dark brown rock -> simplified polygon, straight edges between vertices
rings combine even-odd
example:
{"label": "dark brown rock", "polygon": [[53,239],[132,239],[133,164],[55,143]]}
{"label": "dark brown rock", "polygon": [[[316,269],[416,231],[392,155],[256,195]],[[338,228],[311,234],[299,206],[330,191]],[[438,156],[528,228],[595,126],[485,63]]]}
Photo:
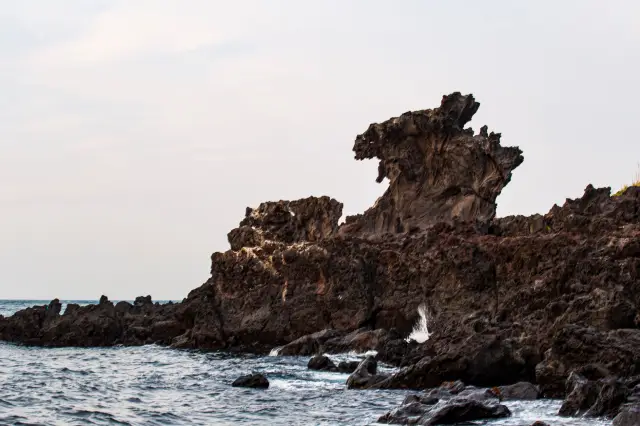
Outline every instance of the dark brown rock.
{"label": "dark brown rock", "polygon": [[370,388],[386,378],[386,376],[377,374],[377,362],[373,357],[369,356],[361,362],[357,368],[349,377],[346,383],[348,389],[363,389]]}
{"label": "dark brown rock", "polygon": [[298,242],[316,242],[335,234],[338,228],[338,222],[342,214],[343,205],[335,200],[325,196],[320,198],[314,197],[292,201],[264,202],[256,209],[247,208],[245,219],[241,221],[240,226],[227,234],[232,250],[239,250],[244,247],[253,247],[262,246],[266,239],[290,244]]}
{"label": "dark brown rock", "polygon": [[454,93],[443,98],[441,105],[437,108],[406,113],[379,124],[371,124],[367,131],[357,137],[353,149],[357,160],[376,158],[380,160],[377,182],[389,179],[389,188],[373,207],[360,216],[348,218],[341,232],[345,234],[373,235],[387,233],[402,233],[414,228],[422,229],[441,221],[452,223],[458,221],[488,225],[495,215],[496,207],[495,199],[510,180],[512,171],[524,160],[518,148],[505,148],[500,145],[500,134],[488,134],[485,127],[477,135],[464,127],[481,105],[471,96]]}
{"label": "dark brown rock", "polygon": [[613,426],[636,426],[640,425],[640,404],[630,404],[624,406],[619,413],[613,420]]}
{"label": "dark brown rock", "polygon": [[572,373],[567,380],[567,396],[559,412],[561,416],[607,417],[612,418],[617,415],[622,404],[626,402],[627,398],[631,393],[625,381],[612,377],[596,380],[590,380],[575,373]]}
{"label": "dark brown rock", "polygon": [[399,408],[386,414],[378,419],[378,423],[389,424],[411,424],[426,425],[449,424],[461,424],[472,421],[502,418],[511,416],[511,412],[506,406],[493,402],[486,402],[473,399],[469,399],[455,398],[443,403],[433,404],[424,404],[417,400],[410,401]]}
{"label": "dark brown rock", "polygon": [[232,383],[232,387],[258,388],[263,389],[267,389],[269,386],[269,382],[267,378],[262,374],[255,373],[257,374],[253,374],[242,376],[237,379]]}
{"label": "dark brown rock", "polygon": [[334,364],[332,360],[326,356],[322,355],[317,355],[310,359],[308,363],[307,368],[311,370],[324,371],[329,371],[333,372],[338,371],[338,367]]}
{"label": "dark brown rock", "polygon": [[531,383],[525,382],[519,382],[513,385],[501,386],[498,388],[499,394],[502,400],[537,400],[540,396],[540,392],[539,388],[535,385]]}
{"label": "dark brown rock", "polygon": [[356,371],[360,363],[361,362],[355,361],[341,361],[338,365],[338,371],[342,373],[351,374]]}

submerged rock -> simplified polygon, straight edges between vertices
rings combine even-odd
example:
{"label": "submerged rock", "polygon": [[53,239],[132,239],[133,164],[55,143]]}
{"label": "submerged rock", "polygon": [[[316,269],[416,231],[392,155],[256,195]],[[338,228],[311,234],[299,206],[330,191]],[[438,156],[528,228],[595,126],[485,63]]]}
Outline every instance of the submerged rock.
{"label": "submerged rock", "polygon": [[238,378],[232,383],[232,387],[236,387],[257,388],[265,389],[269,387],[269,382],[267,378],[262,374],[258,374],[253,374],[242,376]]}

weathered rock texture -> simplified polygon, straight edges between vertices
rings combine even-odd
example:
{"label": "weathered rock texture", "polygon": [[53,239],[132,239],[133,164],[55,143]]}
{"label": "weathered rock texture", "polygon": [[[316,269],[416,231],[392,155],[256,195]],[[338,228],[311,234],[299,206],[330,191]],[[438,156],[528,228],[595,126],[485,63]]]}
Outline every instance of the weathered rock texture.
{"label": "weathered rock texture", "polygon": [[411,395],[406,398],[401,407],[389,412],[378,419],[378,423],[391,424],[412,424],[425,425],[448,424],[466,424],[473,421],[509,417],[511,413],[507,407],[500,404],[500,399],[494,390],[467,387],[460,381],[446,383],[441,387],[432,389],[423,395]]}
{"label": "weathered rock texture", "polygon": [[354,150],[357,160],[379,158],[377,183],[389,179],[389,187],[376,204],[362,215],[347,218],[347,225],[341,231],[346,234],[366,234],[400,233],[415,229],[422,229],[439,222],[465,222],[487,224],[494,218],[496,211],[496,198],[511,178],[511,172],[524,161],[519,148],[515,147],[501,147],[499,133],[488,133],[485,125],[477,135],[464,127],[477,111],[480,105],[472,95],[463,96],[459,92],[444,97],[439,108],[406,113],[379,124],[373,124],[355,140]]}
{"label": "weathered rock texture", "polygon": [[[592,380],[640,375],[640,188],[632,187],[620,196],[611,197],[609,188],[587,187],[582,197],[554,207],[545,215],[494,219],[496,198],[522,159],[519,148],[501,148],[499,135],[462,129],[479,106],[472,97],[455,94],[445,97],[440,108],[411,113],[371,127],[355,141],[356,158],[380,158],[380,178],[389,177],[389,189],[370,210],[338,227],[343,205],[327,197],[265,203],[255,210],[249,209],[239,227],[228,234],[232,250],[212,255],[211,278],[181,303],[167,306],[102,303],[92,307],[71,307],[61,316],[59,304],[33,308],[0,320],[0,339],[34,345],[98,345],[159,343],[184,348],[266,351],[284,344],[283,354],[315,354],[323,352],[378,349],[380,359],[407,367],[391,377],[364,386],[423,389],[437,386],[444,381],[460,380],[475,386],[509,385],[521,381],[535,383],[545,396],[565,396],[565,379],[574,371]],[[430,339],[422,344],[404,342],[417,320],[419,305],[427,307]]]}

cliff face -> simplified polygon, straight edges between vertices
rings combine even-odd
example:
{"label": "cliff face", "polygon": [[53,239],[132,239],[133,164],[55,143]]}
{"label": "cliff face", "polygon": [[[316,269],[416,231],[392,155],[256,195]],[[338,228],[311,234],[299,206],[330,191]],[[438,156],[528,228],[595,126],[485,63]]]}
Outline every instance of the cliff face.
{"label": "cliff face", "polygon": [[[314,353],[322,350],[377,349],[384,360],[409,366],[406,370],[375,386],[420,388],[458,379],[477,385],[499,385],[527,379],[541,384],[547,395],[562,395],[565,379],[571,371],[596,371],[622,375],[640,374],[640,188],[629,188],[623,195],[611,198],[609,188],[587,187],[582,197],[552,208],[546,215],[494,219],[496,197],[509,181],[512,170],[522,162],[520,149],[501,147],[499,135],[462,129],[479,107],[472,96],[455,93],[444,98],[439,108],[411,113],[372,126],[355,141],[356,158],[380,158],[379,182],[387,176],[390,187],[371,209],[338,227],[343,205],[327,197],[264,203],[254,210],[249,208],[239,226],[228,234],[231,250],[212,254],[211,278],[179,304],[161,307],[143,301],[137,306],[105,302],[93,307],[75,307],[61,315],[58,308],[37,307],[0,320],[0,339],[36,345],[97,345],[158,343],[187,348],[263,351],[292,342],[284,353]],[[417,307],[426,306],[431,339],[420,345],[403,341],[418,320]]]}

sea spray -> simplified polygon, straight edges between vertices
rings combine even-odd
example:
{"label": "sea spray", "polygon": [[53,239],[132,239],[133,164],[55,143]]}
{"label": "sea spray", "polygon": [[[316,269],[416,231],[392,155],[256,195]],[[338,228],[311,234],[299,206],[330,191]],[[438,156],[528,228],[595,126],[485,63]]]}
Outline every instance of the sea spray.
{"label": "sea spray", "polygon": [[271,350],[269,354],[270,357],[276,357],[280,355],[280,352],[282,348],[282,346],[278,347],[276,347]]}
{"label": "sea spray", "polygon": [[419,343],[424,343],[429,338],[428,323],[428,315],[426,306],[422,303],[417,310],[420,317],[418,323],[414,327],[412,332],[407,339],[407,341],[414,340]]}

